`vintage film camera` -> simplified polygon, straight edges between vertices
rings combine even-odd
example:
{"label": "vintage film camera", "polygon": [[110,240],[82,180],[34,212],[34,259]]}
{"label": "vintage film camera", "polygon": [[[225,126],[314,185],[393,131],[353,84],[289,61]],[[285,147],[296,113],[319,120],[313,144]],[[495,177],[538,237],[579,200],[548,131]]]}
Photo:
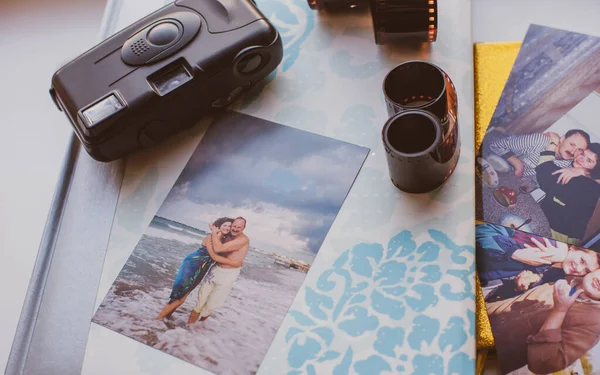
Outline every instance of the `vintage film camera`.
{"label": "vintage film camera", "polygon": [[307,0],[308,4],[312,9],[329,11],[366,6],[370,7],[376,44],[386,44],[390,42],[435,42],[437,38],[438,26],[438,15],[437,0]]}
{"label": "vintage film camera", "polygon": [[282,43],[279,33],[250,0],[177,0],[122,30],[61,68],[53,75],[50,93],[57,106],[69,117],[76,134],[86,150],[95,160],[112,161],[140,148],[154,145],[167,137],[195,124],[201,117],[212,109],[227,106],[246,89],[273,72],[281,61],[283,53]]}

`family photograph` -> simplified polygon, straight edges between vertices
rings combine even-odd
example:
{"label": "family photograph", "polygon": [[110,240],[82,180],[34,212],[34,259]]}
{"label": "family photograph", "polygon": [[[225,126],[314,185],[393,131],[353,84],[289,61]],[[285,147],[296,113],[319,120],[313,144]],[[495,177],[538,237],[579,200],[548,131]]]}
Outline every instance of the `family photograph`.
{"label": "family photograph", "polygon": [[369,151],[365,148],[238,113],[228,111],[213,122],[129,257],[93,317],[94,323],[216,374],[233,375],[255,374],[312,265]]}
{"label": "family photograph", "polygon": [[600,106],[600,75],[596,73],[600,67],[600,38],[593,36],[533,24],[529,26],[493,114],[484,131],[482,142],[476,154],[476,217],[479,221],[496,224],[564,242],[590,248],[600,239],[600,209],[598,202],[600,195],[600,131],[596,125],[597,111]]}
{"label": "family photograph", "polygon": [[600,210],[597,210],[600,196],[600,138],[593,127],[587,127],[579,121],[578,114],[600,104],[600,94],[594,93],[545,132],[514,135],[492,132],[488,134],[482,146],[483,152],[478,161],[478,169],[482,183],[482,220],[541,235],[570,244],[581,244],[600,229]]}
{"label": "family photograph", "polygon": [[[544,374],[571,374],[576,368],[589,369],[585,374],[590,375],[600,371],[600,358],[592,353],[600,350],[600,253],[494,224],[483,223],[476,226],[476,249],[477,269],[482,288],[498,356],[503,373],[519,375]],[[585,375],[582,369],[578,374]]]}

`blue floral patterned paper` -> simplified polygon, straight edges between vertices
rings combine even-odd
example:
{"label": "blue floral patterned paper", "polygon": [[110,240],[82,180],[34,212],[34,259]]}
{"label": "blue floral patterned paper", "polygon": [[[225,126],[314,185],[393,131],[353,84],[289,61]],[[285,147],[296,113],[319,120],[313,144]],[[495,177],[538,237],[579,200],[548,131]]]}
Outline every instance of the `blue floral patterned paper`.
{"label": "blue floral patterned paper", "polygon": [[[257,0],[258,7],[280,31],[284,46],[284,58],[277,70],[234,103],[233,109],[269,120],[368,147],[372,150],[258,371],[258,375],[297,375],[470,374],[475,372],[474,175],[473,165],[472,48],[470,32],[470,0],[447,0],[439,2],[439,36],[437,42],[417,48],[375,45],[368,9],[336,14],[311,10],[305,0]],[[438,191],[421,195],[402,194],[392,185],[389,179],[380,133],[387,116],[381,88],[385,74],[397,64],[410,59],[427,59],[441,66],[454,81],[458,91],[462,149],[458,167],[448,182]],[[141,153],[129,159],[98,293],[99,304],[202,136],[205,126],[182,135],[158,149]],[[92,324],[82,373],[204,374],[208,372]],[[139,17],[133,13],[139,6],[162,5],[164,0],[119,0],[122,19],[133,20]]]}
{"label": "blue floral patterned paper", "polygon": [[392,371],[415,374],[463,374],[471,372],[474,366],[472,349],[465,344],[474,333],[474,311],[468,308],[465,314],[452,315],[452,309],[444,310],[447,305],[474,301],[472,277],[474,270],[472,245],[459,245],[442,232],[430,229],[426,235],[415,239],[411,231],[405,230],[392,237],[387,244],[373,243],[361,243],[342,253],[333,263],[333,267],[320,274],[315,283],[305,287],[303,310],[293,310],[289,313],[294,320],[284,336],[289,348],[287,359],[289,367],[288,375],[331,373],[336,375],[349,373],[376,375]]}

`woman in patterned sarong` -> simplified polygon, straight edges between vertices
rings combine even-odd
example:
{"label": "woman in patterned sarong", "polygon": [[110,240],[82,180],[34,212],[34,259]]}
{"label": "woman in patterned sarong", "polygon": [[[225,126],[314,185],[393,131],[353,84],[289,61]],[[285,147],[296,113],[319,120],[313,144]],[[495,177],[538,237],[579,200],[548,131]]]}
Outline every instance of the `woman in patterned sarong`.
{"label": "woman in patterned sarong", "polygon": [[[171,294],[167,305],[163,309],[156,319],[162,319],[169,316],[179,307],[183,304],[191,291],[197,287],[210,270],[214,264],[218,263],[236,266],[235,262],[224,257],[218,255],[212,250],[211,235],[207,235],[199,249],[185,257],[180,266],[177,274],[175,278]],[[220,230],[217,235],[221,236],[221,241],[225,243],[231,240],[230,229],[234,220],[228,217],[224,217],[216,220],[213,224]]]}

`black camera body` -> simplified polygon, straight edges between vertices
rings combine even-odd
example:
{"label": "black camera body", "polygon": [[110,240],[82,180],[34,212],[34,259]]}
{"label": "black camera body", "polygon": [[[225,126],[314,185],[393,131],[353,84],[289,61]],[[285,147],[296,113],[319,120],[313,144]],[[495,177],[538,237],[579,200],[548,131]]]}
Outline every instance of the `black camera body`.
{"label": "black camera body", "polygon": [[88,153],[98,161],[112,161],[140,148],[152,146],[172,135],[195,124],[201,117],[214,109],[227,106],[247,88],[264,78],[277,68],[282,59],[283,49],[279,33],[250,0],[177,0],[120,31],[61,68],[52,76],[51,96],[59,108],[70,120],[77,136]]}

